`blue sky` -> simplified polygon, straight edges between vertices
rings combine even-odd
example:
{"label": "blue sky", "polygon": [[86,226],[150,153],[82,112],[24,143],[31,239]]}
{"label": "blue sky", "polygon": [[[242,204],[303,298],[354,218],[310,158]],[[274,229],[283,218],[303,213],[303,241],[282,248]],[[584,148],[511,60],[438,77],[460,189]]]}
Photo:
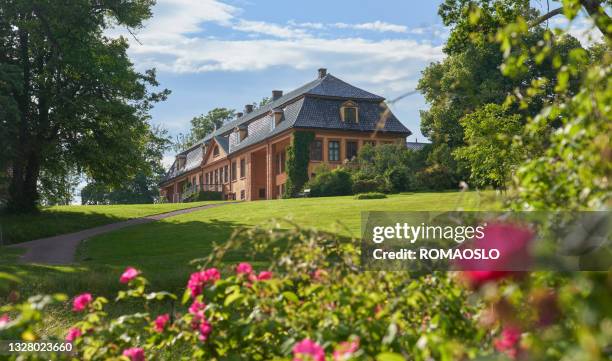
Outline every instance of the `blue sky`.
{"label": "blue sky", "polygon": [[[173,135],[188,131],[191,118],[215,107],[225,107],[241,110],[245,104],[270,96],[272,89],[291,90],[315,78],[317,68],[322,67],[341,79],[387,98],[392,99],[414,89],[422,71],[429,63],[443,59],[442,46],[448,34],[437,15],[438,1],[344,1],[330,0],[288,1],[220,0],[158,0],[153,17],[144,27],[135,31],[138,43],[122,29],[113,29],[108,35],[125,35],[130,41],[129,54],[138,70],[156,67],[161,85],[173,91],[167,102],[159,103],[152,113],[152,122],[164,126]],[[415,94],[393,104],[392,111],[415,134],[408,139],[425,141],[419,130],[419,111],[427,107],[421,95]],[[169,152],[164,161],[169,165],[173,157]]]}
{"label": "blue sky", "polygon": [[[188,131],[191,118],[215,107],[226,107],[241,110],[244,105],[270,95],[272,89],[291,90],[315,78],[318,67],[325,67],[332,74],[348,82],[390,99],[414,89],[422,71],[430,62],[443,59],[442,46],[447,34],[437,15],[438,1],[330,1],[172,0],[158,0],[153,17],[143,28],[135,31],[140,44],[128,35],[130,42],[129,55],[139,70],[154,67],[158,69],[158,79],[162,86],[172,90],[171,96],[152,111],[152,122],[163,126],[174,135]],[[391,107],[394,113],[415,134],[409,138],[425,141],[419,130],[419,110],[427,107],[419,94],[405,98]],[[125,34],[120,28],[110,33]],[[166,164],[172,158],[168,153]]]}

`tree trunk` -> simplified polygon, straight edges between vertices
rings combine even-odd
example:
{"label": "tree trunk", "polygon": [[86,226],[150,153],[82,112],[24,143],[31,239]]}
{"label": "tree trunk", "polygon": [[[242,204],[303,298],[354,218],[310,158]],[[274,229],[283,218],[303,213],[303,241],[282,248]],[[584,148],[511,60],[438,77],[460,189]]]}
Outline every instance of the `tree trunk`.
{"label": "tree trunk", "polygon": [[31,139],[30,130],[30,124],[32,115],[31,108],[31,70],[29,46],[29,34],[25,29],[19,29],[19,47],[23,77],[23,82],[22,93],[17,97],[20,116],[19,132],[16,141],[16,150],[12,166],[12,174],[11,183],[9,188],[8,211],[15,213],[31,212],[36,210],[38,197],[37,186],[40,168],[40,157],[32,148],[32,144],[35,140]]}

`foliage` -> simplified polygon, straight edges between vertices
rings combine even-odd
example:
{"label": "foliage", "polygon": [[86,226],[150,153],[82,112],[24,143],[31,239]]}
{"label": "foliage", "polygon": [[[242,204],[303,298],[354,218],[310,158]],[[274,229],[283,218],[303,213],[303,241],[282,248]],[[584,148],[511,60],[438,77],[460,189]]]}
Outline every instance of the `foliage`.
{"label": "foliage", "polygon": [[179,152],[189,148],[210,133],[219,128],[235,117],[235,109],[221,108],[217,107],[209,111],[206,115],[202,114],[191,119],[191,128],[188,134],[180,134],[176,140],[173,147],[175,151]]}
{"label": "foliage", "polygon": [[[463,117],[488,104],[502,104],[508,94],[524,91],[532,82],[544,78],[549,78],[556,71],[551,61],[538,62],[532,57],[524,58],[524,71],[511,78],[505,76],[499,70],[503,63],[504,56],[499,50],[499,46],[493,40],[498,29],[511,23],[521,15],[528,21],[533,21],[539,15],[530,5],[530,1],[490,0],[473,1],[461,0],[447,0],[440,6],[439,13],[445,25],[452,29],[444,50],[447,55],[443,61],[433,63],[424,70],[418,86],[430,106],[428,110],[421,112],[421,132],[432,141],[433,150],[428,157],[428,166],[436,166],[429,171],[442,169],[452,178],[455,185],[461,181],[466,181],[470,176],[469,165],[453,156],[455,149],[464,146],[466,137],[460,121]],[[554,96],[555,82],[549,82],[541,86],[541,91],[533,96],[532,101],[524,107],[511,106],[509,112],[520,116],[521,124],[525,123],[528,117],[536,115],[544,103]],[[581,48],[580,43],[572,36],[558,38],[550,44],[550,51],[556,54],[561,59],[567,59],[574,48]],[[528,28],[524,38],[526,47],[536,46],[541,39],[545,29],[541,23]],[[542,152],[545,145],[535,139],[532,144],[526,144],[522,147],[531,147],[530,152]],[[570,87],[571,91],[577,91],[578,82],[571,82]]]}
{"label": "foliage", "polygon": [[[128,267],[118,281],[125,285],[114,300],[85,293],[72,298],[71,305],[76,321],[65,333],[74,346],[78,360],[95,360],[128,355],[137,350],[149,359],[289,359],[303,353],[318,356],[317,360],[338,360],[339,354],[350,360],[390,360],[521,359],[558,360],[564,358],[586,360],[608,359],[612,317],[609,311],[612,294],[606,291],[611,281],[607,273],[577,273],[569,276],[541,273],[517,275],[510,273],[485,276],[469,272],[441,273],[418,275],[407,272],[362,272],[359,266],[358,242],[292,225],[278,225],[238,230],[228,242],[215,247],[208,257],[194,261],[200,268],[190,276],[182,298],[165,291],[151,291],[149,283],[137,269]],[[20,304],[16,299],[0,308],[0,337],[4,339],[40,340],[41,321],[49,303],[64,302],[66,296],[35,296]],[[107,311],[109,302],[136,305],[135,312],[112,316]],[[235,250],[247,251],[243,257],[265,263],[267,268],[256,272],[249,262],[236,263]],[[73,356],[55,354],[56,360]],[[20,359],[31,358],[25,353]]]}
{"label": "foliage", "polygon": [[162,163],[164,152],[169,149],[171,142],[165,129],[158,127],[153,127],[147,139],[147,144],[143,155],[147,165],[143,170],[138,172],[134,177],[117,187],[112,185],[101,182],[93,181],[87,184],[81,191],[81,203],[90,205],[99,204],[140,204],[153,203],[158,199],[159,193],[159,182],[165,174],[165,170]]}
{"label": "foliage", "polygon": [[391,193],[415,190],[419,188],[426,188],[427,184],[418,185],[416,182],[416,173],[425,166],[425,162],[429,147],[416,151],[408,149],[403,145],[395,144],[388,144],[374,147],[367,145],[361,148],[357,156],[349,165],[352,175],[354,193],[373,192]]}
{"label": "foliage", "polygon": [[[86,293],[72,299],[72,307],[78,320],[67,332],[73,341],[79,359],[90,360],[118,357],[131,348],[141,348],[148,358],[229,359],[241,358],[256,359],[289,358],[295,344],[306,338],[316,340],[330,355],[342,342],[358,340],[359,347],[353,359],[371,360],[382,352],[411,354],[417,361],[435,357],[459,357],[477,349],[484,334],[477,332],[475,319],[464,317],[463,311],[473,314],[473,308],[466,303],[466,292],[448,277],[437,275],[412,278],[408,273],[361,272],[357,264],[359,254],[354,242],[311,230],[254,228],[240,231],[227,243],[215,249],[201,270],[192,274],[182,300],[184,306],[174,311],[170,306],[177,297],[170,293],[149,291],[148,283],[136,270],[127,269],[121,281],[129,284],[128,288],[119,292],[114,302],[140,305],[138,312],[112,317],[105,311],[108,300],[102,297],[91,297]],[[0,327],[3,337],[10,334],[17,338],[26,331],[35,340],[42,310],[38,307],[29,318],[20,311],[31,302],[4,306],[0,310],[11,315],[11,321]],[[222,269],[223,277],[219,277],[215,267],[221,267],[221,261],[236,249],[246,249],[256,258],[270,260],[269,269],[258,272],[245,263]],[[168,305],[166,312],[156,313],[147,312],[155,304]],[[439,309],[449,310],[444,317],[433,317],[422,323]],[[416,347],[418,340],[424,346]]]}
{"label": "foliage", "polygon": [[141,159],[149,132],[148,114],[154,103],[165,99],[169,92],[152,93],[149,87],[158,85],[153,69],[138,74],[127,56],[128,43],[125,38],[110,38],[102,34],[112,26],[139,27],[151,16],[152,1],[144,0],[100,2],[79,1],[63,2],[52,1],[36,2],[20,0],[1,3],[0,32],[0,100],[3,104],[1,114],[3,125],[0,134],[3,151],[0,155],[0,169],[12,169],[8,206],[11,211],[33,211],[39,198],[38,187],[41,174],[68,174],[66,167],[75,168],[89,177],[108,184],[117,185],[135,175],[146,162]]}
{"label": "foliage", "polygon": [[347,169],[340,167],[330,170],[326,165],[321,165],[315,169],[315,176],[308,182],[307,186],[310,190],[310,196],[315,197],[338,196],[351,194],[352,188],[352,181],[350,172]]}
{"label": "foliage", "polygon": [[[528,122],[520,140],[524,143],[542,134],[542,129],[553,128],[544,139],[549,146],[540,154],[533,155],[522,164],[517,173],[514,185],[518,191],[514,206],[521,209],[601,209],[606,207],[610,198],[611,157],[609,136],[611,132],[610,120],[612,113],[609,105],[611,101],[610,72],[612,61],[609,50],[610,38],[610,20],[598,2],[564,1],[563,13],[571,21],[583,5],[594,22],[602,30],[607,43],[593,47],[589,52],[577,46],[569,52],[569,57],[565,58],[552,50],[557,39],[565,37],[563,29],[546,30],[536,47],[524,40],[530,30],[527,20],[521,17],[499,30],[496,38],[504,55],[502,70],[508,77],[517,77],[525,71],[527,59],[534,58],[536,63],[552,63],[555,72],[532,83],[523,91],[518,91],[508,97],[507,103],[526,107],[543,92],[542,88],[547,84],[555,84],[554,95]],[[572,90],[571,83],[579,83],[581,88],[577,92]],[[593,13],[592,5],[601,8]]]}
{"label": "foliage", "polygon": [[314,138],[314,133],[309,131],[297,131],[293,133],[293,137],[291,145],[287,148],[286,169],[287,179],[286,184],[286,188],[284,197],[293,197],[304,188],[304,184],[309,180],[308,167],[310,156],[310,145]]}
{"label": "foliage", "polygon": [[494,104],[488,104],[462,118],[460,122],[464,130],[466,145],[455,150],[454,155],[459,159],[466,161],[470,168],[470,183],[479,187],[492,186],[498,189],[504,189],[510,178],[511,172],[516,169],[520,158],[520,151],[517,146],[512,144],[514,137],[519,135],[522,128],[519,114],[508,114],[507,110],[502,106]]}
{"label": "foliage", "polygon": [[212,191],[200,191],[197,196],[195,200],[196,201],[200,201],[219,200],[223,200],[223,194],[222,192]]}
{"label": "foliage", "polygon": [[355,195],[355,199],[361,200],[376,199],[381,199],[388,198],[386,197],[388,196],[383,193],[374,192],[371,192],[367,193],[362,193]]}

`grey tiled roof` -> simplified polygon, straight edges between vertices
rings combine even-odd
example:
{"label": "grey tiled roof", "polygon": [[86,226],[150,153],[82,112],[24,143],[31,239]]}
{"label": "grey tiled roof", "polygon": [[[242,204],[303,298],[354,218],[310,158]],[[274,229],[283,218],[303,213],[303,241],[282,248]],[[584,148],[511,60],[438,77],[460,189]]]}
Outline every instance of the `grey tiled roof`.
{"label": "grey tiled roof", "polygon": [[[225,124],[199,141],[193,146],[179,154],[186,154],[188,159],[184,169],[176,169],[176,163],[172,166],[163,181],[174,178],[198,166],[202,160],[202,143],[208,143],[214,137],[227,153],[231,154],[266,139],[292,127],[299,128],[310,128],[361,131],[377,131],[403,134],[407,136],[412,133],[389,111],[385,113],[384,98],[353,86],[327,73],[327,75],[310,82],[255,110]],[[358,104],[358,123],[350,124],[343,122],[340,118],[340,106],[347,100],[351,100]],[[239,126],[248,128],[248,136],[239,142],[233,130]],[[274,125],[274,116],[269,113],[274,109],[283,109],[282,121],[278,125]],[[189,160],[199,153],[199,162],[195,163]],[[195,166],[189,169],[186,165]]]}
{"label": "grey tiled roof", "polygon": [[431,143],[412,142],[406,142],[406,147],[409,149],[418,151],[422,149],[427,145]]}
{"label": "grey tiled roof", "polygon": [[340,117],[340,108],[345,99],[338,99],[316,98],[306,97],[298,118],[294,125],[295,127],[304,128],[313,128],[345,130],[368,131],[378,130],[384,132],[404,133],[408,136],[412,133],[398,120],[392,112],[385,113],[385,109],[380,102],[362,101],[355,101],[358,106],[358,123],[352,123],[343,122]]}

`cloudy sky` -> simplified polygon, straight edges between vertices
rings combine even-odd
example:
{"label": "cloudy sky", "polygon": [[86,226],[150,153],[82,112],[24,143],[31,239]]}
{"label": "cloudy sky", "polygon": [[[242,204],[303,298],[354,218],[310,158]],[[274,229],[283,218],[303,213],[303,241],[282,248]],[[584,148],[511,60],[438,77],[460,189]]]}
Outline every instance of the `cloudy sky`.
{"label": "cloudy sky", "polygon": [[[156,67],[161,85],[172,90],[172,94],[166,102],[157,105],[152,114],[154,123],[163,125],[173,135],[188,131],[190,119],[215,107],[226,107],[240,110],[245,105],[270,95],[272,89],[291,90],[315,78],[317,68],[324,67],[332,74],[359,87],[383,96],[390,100],[414,89],[422,71],[429,63],[443,59],[442,45],[448,34],[437,15],[438,1],[392,1],[384,0],[368,1],[310,0],[306,1],[204,0],[158,0],[152,19],[146,23],[144,28],[135,30],[137,40],[128,34],[131,57],[139,70]],[[418,94],[404,98],[391,106],[397,117],[415,134],[408,139],[426,141],[419,131],[419,110],[426,108],[423,98]],[[127,34],[124,29],[114,29],[109,35]],[[173,156],[169,153],[164,162],[171,162]]]}

